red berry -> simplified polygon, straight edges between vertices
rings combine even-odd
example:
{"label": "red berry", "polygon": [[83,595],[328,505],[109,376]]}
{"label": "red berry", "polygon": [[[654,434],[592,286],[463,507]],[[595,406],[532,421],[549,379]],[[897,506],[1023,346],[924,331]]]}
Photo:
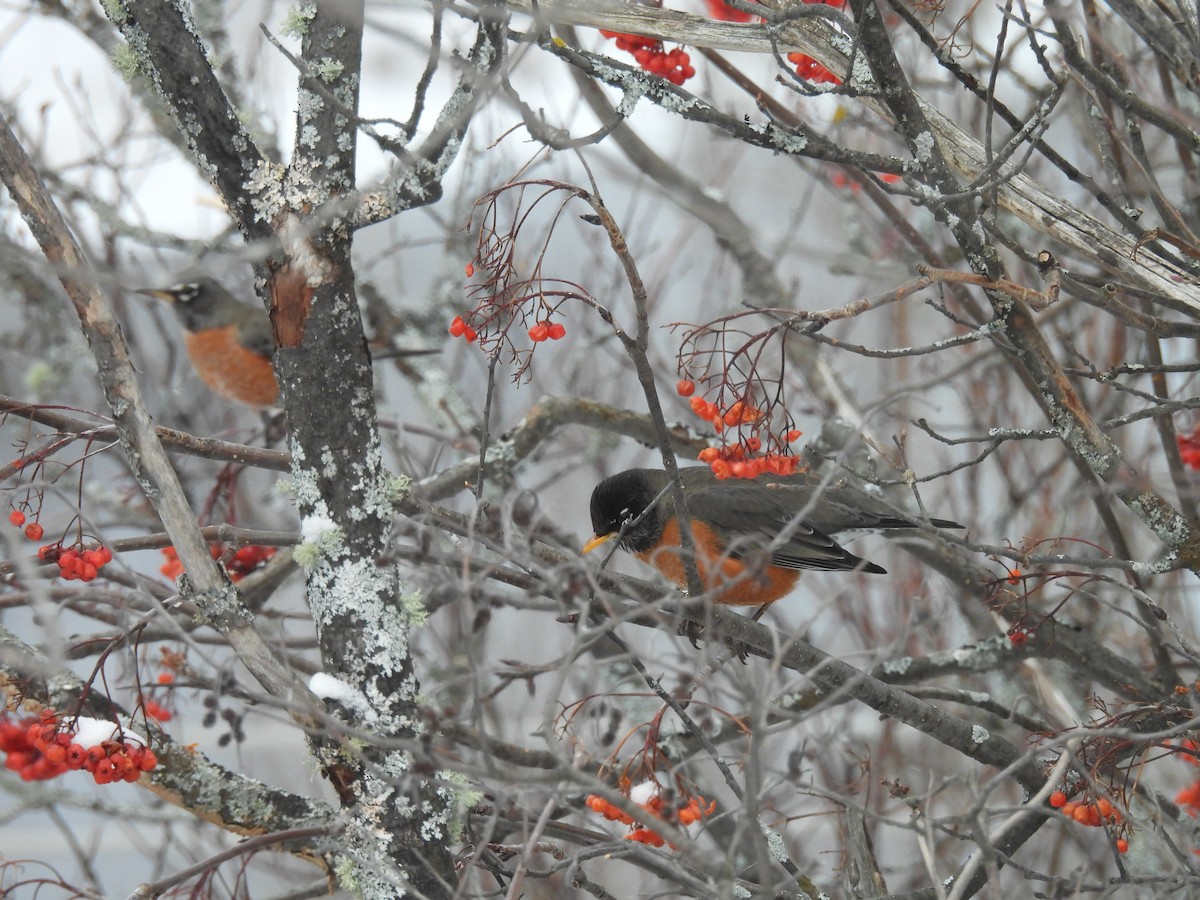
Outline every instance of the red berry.
{"label": "red berry", "polygon": [[456,316],[449,327],[449,334],[455,337],[460,337],[467,331],[467,325],[461,316]]}
{"label": "red berry", "polygon": [[549,325],[548,333],[551,340],[560,340],[565,336],[566,332],[565,326],[561,323],[556,322]]}
{"label": "red berry", "polygon": [[27,751],[20,751],[14,750],[8,752],[5,762],[5,767],[11,770],[19,772],[30,764],[34,758],[34,753]]}
{"label": "red berry", "polygon": [[129,780],[127,776],[131,773],[137,773],[138,769],[128,754],[122,752],[110,757],[114,765],[114,776],[118,779]]}
{"label": "red berry", "polygon": [[1115,842],[1118,853],[1123,854],[1127,852],[1129,847],[1127,839],[1120,838]]}
{"label": "red berry", "polygon": [[152,699],[145,699],[144,708],[147,716],[163,722],[169,721],[173,718],[173,714],[168,710]]}
{"label": "red berry", "polygon": [[1049,798],[1049,804],[1055,808],[1060,808],[1064,806],[1067,801],[1067,795],[1061,791],[1054,791]]}
{"label": "red berry", "polygon": [[34,522],[26,525],[24,531],[26,538],[32,541],[38,541],[44,536],[44,528],[38,523]]}
{"label": "red berry", "polygon": [[473,343],[477,338],[477,332],[467,325],[464,335],[465,340],[469,343]]}
{"label": "red berry", "polygon": [[695,386],[694,382],[688,379],[684,379],[677,382],[676,387],[677,393],[683,397],[688,397],[693,395],[695,390]]}
{"label": "red berry", "polygon": [[9,522],[15,527],[19,527],[23,526],[26,520],[26,517],[24,513],[18,510],[13,510],[9,515]]}
{"label": "red berry", "polygon": [[528,330],[528,336],[534,343],[545,341],[548,337],[549,330],[545,324],[539,322]]}
{"label": "red berry", "polygon": [[66,749],[65,759],[65,763],[70,770],[77,770],[83,767],[88,758],[88,754],[85,748],[76,743],[70,743]]}
{"label": "red berry", "polygon": [[472,263],[468,262],[465,267],[465,273],[467,278],[473,277],[474,273],[474,267]]}
{"label": "red berry", "polygon": [[102,561],[96,565],[105,565],[112,561],[113,556],[111,550],[105,546],[102,545],[98,547],[96,552],[100,555]]}
{"label": "red berry", "polygon": [[157,758],[154,752],[146,747],[138,764],[141,771],[150,771],[157,766]]}

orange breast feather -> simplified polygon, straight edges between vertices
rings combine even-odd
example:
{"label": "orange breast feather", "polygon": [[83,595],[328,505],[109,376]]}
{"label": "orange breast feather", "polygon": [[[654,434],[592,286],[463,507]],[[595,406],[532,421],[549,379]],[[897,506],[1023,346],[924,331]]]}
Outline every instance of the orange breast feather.
{"label": "orange breast feather", "polygon": [[[723,553],[721,544],[712,528],[693,519],[691,525],[697,550],[697,569],[701,580],[714,602],[731,605],[759,605],[780,599],[792,590],[799,576],[797,571],[768,565],[759,570]],[[671,518],[664,529],[661,541],[657,547],[635,554],[641,559],[658,569],[664,576],[681,586],[686,586],[687,578],[680,552],[680,532],[678,519]]]}
{"label": "orange breast feather", "polygon": [[223,328],[185,333],[185,343],[190,357],[200,377],[212,390],[226,398],[257,407],[267,407],[275,404],[278,392],[273,366],[270,360],[241,346],[236,340],[236,325]]}

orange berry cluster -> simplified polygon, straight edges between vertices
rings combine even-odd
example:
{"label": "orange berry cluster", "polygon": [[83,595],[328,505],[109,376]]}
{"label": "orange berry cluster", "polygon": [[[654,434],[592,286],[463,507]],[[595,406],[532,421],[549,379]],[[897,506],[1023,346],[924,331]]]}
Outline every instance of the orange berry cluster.
{"label": "orange berry cluster", "polygon": [[1175,798],[1175,802],[1184,807],[1189,815],[1194,818],[1200,813],[1200,781],[1196,781],[1191,784],[1180,791]]}
{"label": "orange berry cluster", "polygon": [[841,80],[823,65],[810,56],[797,52],[789,52],[786,57],[788,61],[796,66],[796,72],[799,77],[815,83],[829,83],[837,85],[841,84]]}
{"label": "orange berry cluster", "polygon": [[[1195,818],[1200,814],[1200,781],[1196,781],[1179,791],[1175,798],[1175,802],[1184,808],[1188,815]],[[1196,755],[1200,748],[1200,743],[1190,739],[1183,739],[1179,741],[1180,748],[1190,752],[1174,754],[1180,759],[1193,766],[1200,765],[1200,759]],[[1176,687],[1176,693],[1187,693],[1187,688],[1181,685]]]}
{"label": "orange berry cluster", "polygon": [[[705,448],[698,455],[699,460],[708,464],[717,479],[740,478],[752,479],[766,473],[782,476],[792,475],[798,470],[800,461],[798,457],[772,452],[760,457],[745,458],[746,447],[741,444]],[[760,443],[756,437],[748,438],[745,444]]]}
{"label": "orange berry cluster", "polygon": [[549,340],[559,340],[565,336],[566,330],[563,324],[546,319],[537,322],[528,332],[529,337],[533,342],[537,343]]}
{"label": "orange berry cluster", "polygon": [[86,748],[73,740],[73,732],[61,727],[54,711],[47,711],[38,716],[13,722],[6,717],[0,720],[0,750],[7,754],[5,766],[27,781],[51,779],[71,770],[85,770],[91,773],[97,785],[121,781],[132,782],[157,766],[157,757],[153,751],[137,742],[109,740]]}
{"label": "orange berry cluster", "polygon": [[1200,470],[1200,424],[1190,435],[1177,435],[1177,443],[1182,463],[1189,468]]}
{"label": "orange berry cluster", "polygon": [[112,550],[102,545],[85,550],[81,542],[72,547],[64,549],[61,544],[45,545],[39,548],[37,556],[42,561],[56,563],[60,569],[60,576],[65,580],[79,580],[85,582],[93,581],[98,575],[99,571],[113,559]]}
{"label": "orange berry cluster", "polygon": [[[844,171],[840,169],[836,169],[830,175],[830,181],[834,187],[841,189],[848,187],[855,193],[861,190],[861,184],[857,181],[852,181]],[[898,183],[903,180],[901,175],[892,173],[877,173],[876,176],[881,182],[892,184]]]}
{"label": "orange berry cluster", "polygon": [[474,342],[478,336],[477,332],[467,324],[461,316],[455,316],[448,329],[449,334],[454,337],[462,337],[469,343]]}
{"label": "orange berry cluster", "polygon": [[42,525],[36,522],[26,524],[26,514],[19,510],[13,509],[9,515],[9,522],[15,527],[20,528],[24,527],[24,533],[26,538],[32,541],[37,541],[41,539],[45,533]]}
{"label": "orange berry cluster", "polygon": [[[626,839],[648,844],[655,847],[662,847],[666,841],[652,829],[642,826],[626,813],[598,795],[589,795],[585,802],[588,808],[610,820],[631,826],[631,830]],[[712,814],[717,806],[714,800],[706,804],[704,797],[692,797],[685,806],[674,809],[674,820],[680,824],[686,826]],[[665,821],[670,821],[669,817],[664,816],[662,807],[663,803],[661,793],[656,793],[645,802],[638,805],[653,817]]]}
{"label": "orange berry cluster", "polygon": [[[734,427],[744,424],[751,424],[762,418],[762,411],[740,400],[737,401],[724,411],[718,405],[701,397],[692,396],[689,402],[694,413],[701,418],[712,423],[715,429],[719,434],[726,427]],[[691,382],[680,382],[676,389],[680,391],[680,386]]]}
{"label": "orange berry cluster", "polygon": [[173,713],[153,699],[146,698],[143,704],[143,708],[147,716],[163,722],[170,721],[173,717]]}
{"label": "orange berry cluster", "polygon": [[1089,827],[1099,827],[1106,824],[1120,824],[1123,820],[1122,814],[1107,798],[1101,797],[1090,802],[1086,800],[1078,801],[1069,801],[1065,792],[1057,790],[1049,796],[1049,804],[1060,811],[1064,815],[1082,825]]}
{"label": "orange berry cluster", "polygon": [[601,34],[606,38],[615,39],[617,48],[632,54],[641,68],[665,79],[678,86],[695,75],[695,70],[690,64],[690,57],[680,46],[666,53],[660,40],[634,35],[601,30]]}
{"label": "orange berry cluster", "polygon": [[237,549],[232,558],[226,562],[226,568],[235,582],[252,573],[262,566],[276,554],[277,548],[269,546],[253,545],[247,545]]}
{"label": "orange berry cluster", "polygon": [[1030,635],[1030,631],[1023,626],[1015,625],[1008,631],[1008,638],[1012,647],[1019,649],[1025,646]]}
{"label": "orange berry cluster", "polygon": [[[817,83],[841,84],[841,80],[829,70],[810,56],[797,52],[789,52],[786,57],[789,62],[796,66],[796,72],[799,77]],[[840,8],[844,7],[846,0],[802,0],[807,4],[828,5],[835,8]]]}
{"label": "orange berry cluster", "polygon": [[[699,460],[708,464],[717,478],[723,480],[730,478],[755,478],[765,473],[783,476],[794,474],[799,469],[799,459],[789,454],[770,452],[760,457],[750,456],[760,451],[763,442],[756,433],[737,442],[720,447],[708,447],[698,454]],[[694,413],[702,419],[711,422],[716,433],[746,424],[754,425],[764,418],[761,410],[741,400],[736,401],[725,411],[716,404],[695,395],[695,381],[684,379],[677,382],[676,391],[681,396],[690,398],[689,403]],[[797,441],[803,432],[793,429],[784,434],[784,439],[788,444]]]}
{"label": "orange berry cluster", "polygon": [[756,17],[751,14],[731,7],[723,0],[705,0],[709,16],[718,20],[739,23],[745,23]]}
{"label": "orange berry cluster", "polygon": [[[238,549],[224,565],[231,579],[235,583],[262,566],[276,554],[278,548],[267,546],[247,545]],[[184,568],[174,547],[165,547],[160,550],[167,560],[160,568],[161,574],[172,580],[183,574]],[[218,543],[209,545],[210,554],[213,559],[220,559],[225,551],[223,545]]]}

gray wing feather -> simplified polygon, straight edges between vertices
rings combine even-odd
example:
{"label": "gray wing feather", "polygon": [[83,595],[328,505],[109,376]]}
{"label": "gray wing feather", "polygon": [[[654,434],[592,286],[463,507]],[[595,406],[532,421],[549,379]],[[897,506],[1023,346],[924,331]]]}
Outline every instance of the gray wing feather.
{"label": "gray wing feather", "polygon": [[269,358],[273,356],[276,346],[271,324],[265,312],[261,312],[247,308],[247,312],[254,314],[245,316],[238,326],[238,336],[240,343],[248,349],[258,354]]}

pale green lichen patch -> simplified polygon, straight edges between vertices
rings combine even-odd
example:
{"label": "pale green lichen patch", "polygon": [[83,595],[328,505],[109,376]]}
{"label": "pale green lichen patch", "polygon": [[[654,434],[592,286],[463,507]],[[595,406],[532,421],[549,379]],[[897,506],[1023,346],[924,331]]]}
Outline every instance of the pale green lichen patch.
{"label": "pale green lichen patch", "polygon": [[428,618],[428,610],[425,606],[420,591],[415,591],[410,593],[402,595],[400,599],[400,607],[410,627],[419,627],[425,624]]}
{"label": "pale green lichen patch", "polygon": [[449,811],[448,822],[451,840],[462,841],[468,814],[472,808],[484,799],[484,792],[472,787],[472,782],[462,773],[443,770],[437,774],[442,783],[437,788],[439,796],[444,800]]}
{"label": "pale green lichen patch", "polygon": [[127,82],[138,76],[142,71],[140,60],[127,44],[119,43],[113,48],[112,60],[115,69]]}
{"label": "pale green lichen patch", "polygon": [[256,221],[271,222],[285,210],[286,204],[283,188],[284,177],[286,172],[285,167],[263,159],[242,185],[249,197]]}
{"label": "pale green lichen patch", "polygon": [[303,38],[308,32],[310,23],[317,13],[316,3],[307,2],[297,4],[287,10],[284,21],[280,30],[283,35],[294,38]]}
{"label": "pale green lichen patch", "polygon": [[355,466],[356,472],[360,477],[353,486],[362,498],[361,504],[348,512],[353,521],[360,521],[369,519],[390,520],[394,514],[396,502],[390,479],[378,476],[374,471],[366,474],[361,473],[361,467]]}
{"label": "pale green lichen patch", "polygon": [[353,861],[349,857],[339,856],[333,866],[333,871],[339,885],[345,890],[356,896],[362,896],[357,888],[356,871]]}
{"label": "pale green lichen patch", "polygon": [[302,89],[298,91],[297,102],[297,110],[298,122],[309,123],[318,118],[325,106],[324,98],[312,91]]}
{"label": "pale green lichen patch", "polygon": [[119,26],[125,23],[128,17],[128,14],[124,4],[119,0],[102,0],[102,6],[109,19],[115,24]]}
{"label": "pale green lichen patch", "polygon": [[390,500],[394,503],[404,499],[409,493],[412,483],[412,479],[409,475],[391,475],[387,480],[387,490]]}
{"label": "pale green lichen patch", "polygon": [[294,551],[294,560],[306,569],[312,568],[324,556],[333,556],[343,548],[345,541],[345,533],[329,516],[317,513],[303,517],[301,528],[302,542]]}
{"label": "pale green lichen patch", "polygon": [[345,68],[343,63],[330,57],[325,57],[320,60],[315,69],[316,73],[321,80],[328,84],[332,83],[341,75]]}
{"label": "pale green lichen patch", "polygon": [[27,367],[24,374],[24,381],[28,393],[39,398],[47,396],[53,392],[63,381],[63,374],[60,368],[42,360],[34,362]]}

